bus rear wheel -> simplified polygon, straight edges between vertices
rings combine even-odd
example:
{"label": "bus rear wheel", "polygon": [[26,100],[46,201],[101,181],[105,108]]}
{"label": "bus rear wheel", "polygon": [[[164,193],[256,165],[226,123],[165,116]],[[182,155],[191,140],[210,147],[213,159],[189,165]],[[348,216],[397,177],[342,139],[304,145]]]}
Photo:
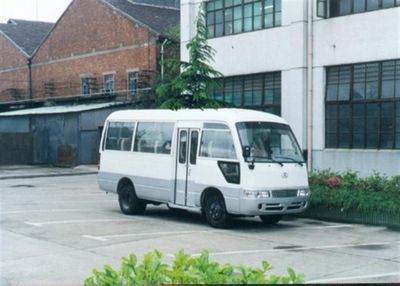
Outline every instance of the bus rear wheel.
{"label": "bus rear wheel", "polygon": [[225,203],[223,198],[219,195],[213,195],[208,198],[207,198],[204,209],[204,213],[203,213],[205,217],[207,222],[213,227],[218,228],[224,228],[228,226],[231,220],[231,216],[227,213]]}
{"label": "bus rear wheel", "polygon": [[143,201],[137,198],[134,188],[132,185],[126,184],[121,187],[119,191],[119,195],[118,199],[120,208],[122,212],[123,213],[129,215],[134,215],[143,214],[146,208],[146,203]]}
{"label": "bus rear wheel", "polygon": [[260,219],[262,220],[263,224],[268,225],[272,225],[276,224],[281,220],[282,216],[283,215],[260,215]]}

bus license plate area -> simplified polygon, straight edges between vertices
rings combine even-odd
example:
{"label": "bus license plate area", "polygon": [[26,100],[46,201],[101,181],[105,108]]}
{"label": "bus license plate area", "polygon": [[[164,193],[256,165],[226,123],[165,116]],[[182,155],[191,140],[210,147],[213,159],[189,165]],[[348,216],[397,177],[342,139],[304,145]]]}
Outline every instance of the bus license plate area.
{"label": "bus license plate area", "polygon": [[258,209],[261,211],[270,211],[272,212],[290,210],[297,210],[306,207],[306,202],[304,201],[302,202],[292,202],[287,205],[280,203],[261,203],[258,205]]}

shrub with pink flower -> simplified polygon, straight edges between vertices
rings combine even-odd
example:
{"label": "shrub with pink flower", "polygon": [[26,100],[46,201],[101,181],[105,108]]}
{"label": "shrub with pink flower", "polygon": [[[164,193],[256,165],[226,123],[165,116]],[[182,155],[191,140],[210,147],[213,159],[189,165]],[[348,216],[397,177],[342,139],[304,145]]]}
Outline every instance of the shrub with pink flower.
{"label": "shrub with pink flower", "polygon": [[333,188],[340,187],[338,186],[342,185],[342,181],[339,177],[333,176],[329,178],[328,178],[326,182],[327,183],[329,187]]}

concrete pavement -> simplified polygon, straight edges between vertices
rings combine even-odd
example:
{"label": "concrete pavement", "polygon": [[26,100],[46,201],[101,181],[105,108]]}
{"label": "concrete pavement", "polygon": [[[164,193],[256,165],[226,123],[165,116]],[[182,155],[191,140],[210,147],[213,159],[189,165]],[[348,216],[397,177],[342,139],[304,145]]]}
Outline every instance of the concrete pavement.
{"label": "concrete pavement", "polygon": [[49,165],[14,165],[10,166],[0,166],[0,180],[25,178],[48,177],[71,176],[79,175],[83,175],[96,174],[98,170],[97,165],[80,165],[75,167],[69,168],[61,167],[57,167]]}
{"label": "concrete pavement", "polygon": [[16,285],[81,285],[86,277],[90,275],[93,268],[102,269],[105,264],[120,268],[121,258],[131,253],[136,254],[141,262],[144,253],[158,249],[165,254],[165,262],[170,263],[175,253],[181,249],[195,256],[208,248],[211,261],[259,267],[264,259],[274,267],[272,273],[280,275],[287,274],[287,267],[291,267],[298,273],[304,273],[308,283],[316,284],[365,283],[400,283],[400,240],[399,231],[382,227],[335,223],[292,217],[283,220],[276,226],[264,226],[258,218],[237,218],[229,230],[212,229],[198,214],[187,212],[173,213],[165,206],[148,206],[144,215],[126,216],[120,212],[117,195],[99,191],[95,175],[69,177],[63,176],[51,178],[43,177],[28,179],[0,180],[0,280],[1,286]]}

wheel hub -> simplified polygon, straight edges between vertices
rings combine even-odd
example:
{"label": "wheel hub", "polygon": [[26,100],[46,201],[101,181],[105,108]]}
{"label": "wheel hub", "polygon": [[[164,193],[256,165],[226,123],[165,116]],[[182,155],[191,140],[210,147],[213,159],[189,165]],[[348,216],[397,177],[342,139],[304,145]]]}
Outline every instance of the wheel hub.
{"label": "wheel hub", "polygon": [[217,203],[213,203],[210,207],[210,215],[213,220],[218,220],[222,218],[223,213],[222,209],[223,210],[221,205]]}

